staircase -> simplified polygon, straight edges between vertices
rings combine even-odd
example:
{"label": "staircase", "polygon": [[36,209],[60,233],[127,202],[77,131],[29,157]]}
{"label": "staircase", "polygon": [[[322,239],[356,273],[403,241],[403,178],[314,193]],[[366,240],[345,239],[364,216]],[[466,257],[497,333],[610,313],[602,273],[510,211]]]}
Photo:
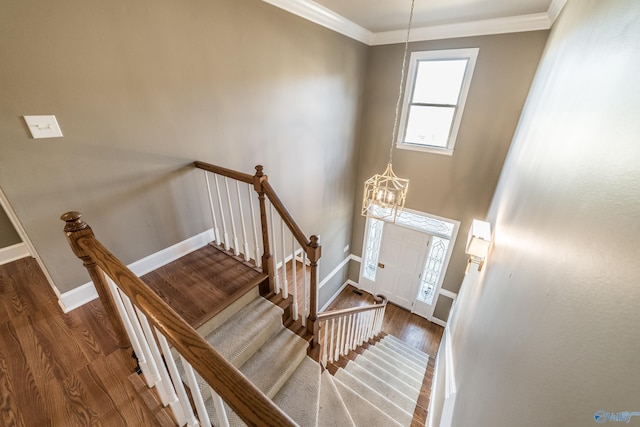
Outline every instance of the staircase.
{"label": "staircase", "polygon": [[[428,360],[427,355],[406,345],[393,336],[387,335],[332,375],[307,355],[308,342],[282,325],[284,311],[261,296],[255,288],[197,330],[205,339],[298,424],[304,426],[410,426]],[[205,380],[197,379],[210,418],[214,423],[217,418],[215,406]],[[242,420],[225,404],[225,409],[231,426],[244,426]],[[180,360],[176,358],[181,374]]]}

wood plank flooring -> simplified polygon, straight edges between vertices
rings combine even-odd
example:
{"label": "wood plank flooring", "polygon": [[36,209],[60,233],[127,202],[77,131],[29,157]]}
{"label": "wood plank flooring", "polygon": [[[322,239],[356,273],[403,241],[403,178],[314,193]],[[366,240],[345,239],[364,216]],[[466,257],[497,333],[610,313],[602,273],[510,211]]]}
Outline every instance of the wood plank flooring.
{"label": "wood plank flooring", "polygon": [[[113,426],[172,426],[171,417],[133,371],[133,362],[129,355],[118,349],[115,334],[98,299],[66,314],[62,313],[55,296],[35,261],[29,257],[0,267],[0,426],[83,426],[90,425]],[[221,304],[241,290],[224,284],[221,291],[208,293],[203,288],[184,296],[184,290],[208,275],[211,262],[206,257],[217,256],[218,248],[207,247],[190,255],[185,266],[179,263],[166,266],[143,277],[165,297],[177,298],[173,306],[191,314],[191,322],[197,322],[202,313]],[[442,335],[442,328],[391,304],[387,308],[382,330],[435,357]],[[357,295],[349,285],[331,305],[330,309],[366,304],[373,300],[368,294]],[[423,414],[414,413],[414,424],[425,417],[433,366],[429,367],[423,387]],[[227,266],[228,274],[237,274],[232,266]],[[199,300],[196,309],[190,310],[189,305]]]}
{"label": "wood plank flooring", "polygon": [[220,312],[229,304],[268,277],[257,271],[248,263],[239,262],[219,247],[209,244],[143,276],[140,278],[147,284],[193,327],[196,329]]}
{"label": "wood plank flooring", "polygon": [[154,395],[145,388],[143,394],[136,384],[140,379],[133,371],[133,360],[117,348],[115,334],[98,299],[67,314],[63,314],[52,291],[37,264],[32,258],[26,258],[0,266],[0,426],[164,426],[173,425],[169,414],[155,399]]}

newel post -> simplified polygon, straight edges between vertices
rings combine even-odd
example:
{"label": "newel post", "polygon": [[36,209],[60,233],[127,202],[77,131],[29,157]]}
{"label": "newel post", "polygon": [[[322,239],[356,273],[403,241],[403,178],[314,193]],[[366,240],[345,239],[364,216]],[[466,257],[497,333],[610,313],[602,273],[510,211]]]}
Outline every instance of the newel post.
{"label": "newel post", "polygon": [[104,273],[97,265],[94,260],[78,243],[81,238],[86,238],[95,239],[95,236],[90,226],[81,219],[82,215],[78,212],[66,212],[61,216],[61,220],[65,221],[64,231],[68,242],[72,250],[77,257],[82,260],[84,266],[87,270],[117,336],[119,347],[124,350],[130,350],[131,346],[128,338],[125,332],[124,326],[118,314],[113,297],[108,288]]}
{"label": "newel post", "polygon": [[317,318],[318,310],[317,303],[318,291],[317,287],[318,281],[318,261],[321,256],[321,247],[318,243],[318,236],[312,235],[306,249],[307,257],[310,262],[310,292],[309,315],[307,323],[307,329],[309,333],[313,334],[313,346],[317,345],[318,335],[318,326]]}
{"label": "newel post", "polygon": [[255,167],[256,171],[253,180],[254,189],[258,193],[261,227],[261,231],[263,243],[262,268],[265,274],[267,274],[269,278],[268,289],[262,285],[260,287],[260,291],[263,296],[275,290],[275,284],[273,260],[270,250],[270,246],[268,230],[268,223],[265,193],[261,183],[269,179],[263,172],[263,165],[258,165]]}

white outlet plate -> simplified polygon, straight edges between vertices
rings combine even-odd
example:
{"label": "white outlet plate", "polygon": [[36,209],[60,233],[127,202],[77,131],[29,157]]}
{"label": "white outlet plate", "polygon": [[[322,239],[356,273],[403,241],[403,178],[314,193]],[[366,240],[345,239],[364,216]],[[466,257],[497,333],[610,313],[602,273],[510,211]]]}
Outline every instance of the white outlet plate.
{"label": "white outlet plate", "polygon": [[49,138],[62,137],[63,135],[56,119],[55,115],[39,115],[35,116],[23,116],[31,134],[34,139],[43,138]]}

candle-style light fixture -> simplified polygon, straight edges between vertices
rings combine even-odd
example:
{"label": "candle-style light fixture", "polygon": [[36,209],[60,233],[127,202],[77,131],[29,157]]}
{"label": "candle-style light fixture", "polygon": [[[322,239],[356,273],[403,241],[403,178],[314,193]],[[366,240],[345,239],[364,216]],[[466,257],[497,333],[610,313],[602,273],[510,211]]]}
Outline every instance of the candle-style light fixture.
{"label": "candle-style light fixture", "polygon": [[386,221],[390,221],[395,223],[397,217],[404,208],[405,201],[409,183],[409,179],[400,178],[394,174],[392,167],[392,159],[394,144],[397,128],[404,83],[405,70],[406,66],[410,31],[412,22],[415,0],[412,0],[410,14],[407,29],[398,98],[397,99],[393,129],[391,137],[391,146],[389,152],[389,161],[385,170],[382,174],[377,174],[365,181],[362,208],[362,215]]}

